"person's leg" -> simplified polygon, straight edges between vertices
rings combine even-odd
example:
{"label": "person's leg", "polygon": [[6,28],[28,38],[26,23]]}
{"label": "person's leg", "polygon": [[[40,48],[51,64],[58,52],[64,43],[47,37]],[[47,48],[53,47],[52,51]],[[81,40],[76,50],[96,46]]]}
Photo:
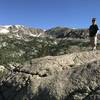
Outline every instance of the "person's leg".
{"label": "person's leg", "polygon": [[94,37],[90,37],[90,45],[92,50],[93,50],[94,44]]}
{"label": "person's leg", "polygon": [[94,38],[94,45],[93,50],[96,50],[97,42],[97,34]]}

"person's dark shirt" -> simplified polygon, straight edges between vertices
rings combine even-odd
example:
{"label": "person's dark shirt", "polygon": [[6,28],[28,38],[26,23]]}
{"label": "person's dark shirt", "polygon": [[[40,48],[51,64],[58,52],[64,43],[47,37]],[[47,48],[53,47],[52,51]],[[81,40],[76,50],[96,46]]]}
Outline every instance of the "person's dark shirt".
{"label": "person's dark shirt", "polygon": [[99,29],[98,26],[99,25],[94,24],[96,25],[91,25],[89,28],[89,35],[90,37],[94,37]]}

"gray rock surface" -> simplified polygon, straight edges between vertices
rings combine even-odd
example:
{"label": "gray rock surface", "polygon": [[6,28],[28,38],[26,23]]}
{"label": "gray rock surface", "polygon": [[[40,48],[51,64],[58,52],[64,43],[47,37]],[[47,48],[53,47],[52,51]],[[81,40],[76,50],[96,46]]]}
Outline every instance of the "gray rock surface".
{"label": "gray rock surface", "polygon": [[23,65],[11,64],[7,66],[7,65],[0,66],[0,76],[0,100],[100,100],[100,55],[100,51],[99,50],[97,51],[92,52],[94,51],[87,52],[89,51],[84,52],[68,54],[59,56],[50,56],[39,58],[33,59],[30,61],[25,62]]}

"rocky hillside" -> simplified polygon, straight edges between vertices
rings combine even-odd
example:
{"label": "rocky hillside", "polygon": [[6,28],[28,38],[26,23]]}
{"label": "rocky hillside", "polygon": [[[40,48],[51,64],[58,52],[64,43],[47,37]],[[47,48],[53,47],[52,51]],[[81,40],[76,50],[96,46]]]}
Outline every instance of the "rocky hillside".
{"label": "rocky hillside", "polygon": [[[57,39],[45,37],[34,37],[28,38],[28,41],[22,39],[21,41],[21,39],[9,38],[8,36],[2,35],[0,37],[0,63],[3,64],[13,62],[22,63],[28,60],[29,60],[40,57],[49,56],[47,55],[52,56],[57,56],[61,55],[68,54],[76,52],[85,51],[91,50],[90,46],[89,45],[89,41],[85,39]],[[100,42],[98,42],[98,46],[97,49],[100,50],[99,44]]]}
{"label": "rocky hillside", "polygon": [[54,37],[61,38],[67,37],[67,38],[71,37],[69,38],[87,38],[89,34],[88,33],[88,29],[74,29],[63,27],[54,27],[56,28],[52,28],[46,31],[46,33]]}
{"label": "rocky hillside", "polygon": [[11,38],[23,39],[27,39],[29,37],[41,37],[46,36],[44,30],[40,29],[33,28],[22,26],[24,25],[7,25],[5,26],[0,26],[0,35],[6,35]]}
{"label": "rocky hillside", "polygon": [[[11,38],[21,39],[28,40],[29,37],[46,37],[61,38],[66,38],[64,37],[69,38],[81,38],[85,39],[88,38],[89,34],[88,33],[88,29],[73,29],[65,27],[57,27],[46,30],[44,30],[36,28],[27,27],[22,25],[7,25],[5,26],[0,26],[0,35],[6,35]],[[100,40],[100,37],[98,34],[99,38]]]}
{"label": "rocky hillside", "polygon": [[[0,100],[100,100],[100,46],[100,40],[98,40],[98,42],[97,51],[91,51],[91,47],[89,46],[89,42],[88,38],[83,38],[79,36],[75,38],[75,33],[69,33],[72,35],[66,35],[63,39],[61,35],[60,34],[60,38],[56,38],[54,34],[58,35],[55,30],[52,35],[52,32],[47,31],[45,32],[40,29],[27,28],[23,26],[19,26],[14,25],[16,26],[2,26],[0,29],[0,83]],[[64,33],[64,31],[58,31],[58,28],[57,30],[58,33]],[[77,30],[76,34],[78,34],[79,30]]]}
{"label": "rocky hillside", "polygon": [[21,39],[26,38],[31,36],[32,37],[46,37],[48,36],[60,38],[68,37],[73,38],[86,38],[88,37],[88,33],[87,29],[72,29],[64,27],[57,27],[49,29],[45,31],[41,29],[32,28],[23,26],[24,25],[9,25],[5,26],[0,26],[0,34],[4,35],[8,35],[9,37],[18,38],[16,39]]}

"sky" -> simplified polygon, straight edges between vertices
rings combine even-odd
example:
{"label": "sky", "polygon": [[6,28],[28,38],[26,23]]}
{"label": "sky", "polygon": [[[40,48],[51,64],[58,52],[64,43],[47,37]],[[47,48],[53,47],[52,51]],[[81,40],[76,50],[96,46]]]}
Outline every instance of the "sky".
{"label": "sky", "polygon": [[100,0],[0,0],[0,25],[24,25],[30,27],[38,28],[47,29],[54,27],[60,26],[61,27],[78,28],[87,28],[90,26],[92,17],[94,17],[97,19],[97,23],[99,27],[100,25]]}

